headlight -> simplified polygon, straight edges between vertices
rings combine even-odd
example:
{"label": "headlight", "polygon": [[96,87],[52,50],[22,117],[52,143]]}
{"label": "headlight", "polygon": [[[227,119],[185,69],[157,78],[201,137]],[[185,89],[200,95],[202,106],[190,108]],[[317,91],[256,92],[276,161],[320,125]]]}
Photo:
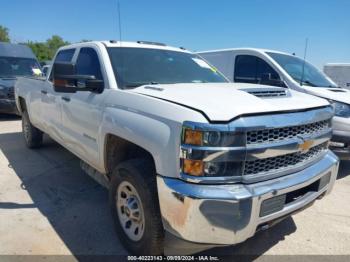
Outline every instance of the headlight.
{"label": "headlight", "polygon": [[181,172],[186,176],[208,178],[241,176],[242,167],[241,160],[236,159],[228,154],[231,150],[235,151],[234,148],[244,147],[246,139],[245,137],[245,133],[237,131],[229,131],[228,126],[222,125],[197,124],[192,122],[184,124],[182,131],[181,142],[181,154],[180,158],[181,168]]}
{"label": "headlight", "polygon": [[350,117],[350,105],[344,103],[332,101],[330,101],[335,110],[335,115],[341,117]]}
{"label": "headlight", "polygon": [[243,133],[236,132],[222,131],[212,130],[208,131],[199,129],[200,130],[184,127],[182,134],[182,144],[197,146],[216,147],[230,147],[234,145],[237,146],[244,145],[243,142],[244,142]]}

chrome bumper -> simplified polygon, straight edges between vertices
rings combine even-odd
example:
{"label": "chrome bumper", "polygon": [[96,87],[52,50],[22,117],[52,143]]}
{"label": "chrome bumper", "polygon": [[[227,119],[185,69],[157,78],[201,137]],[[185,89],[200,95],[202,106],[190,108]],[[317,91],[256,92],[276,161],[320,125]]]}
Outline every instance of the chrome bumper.
{"label": "chrome bumper", "polygon": [[334,117],[333,120],[333,136],[331,140],[330,149],[342,160],[349,160],[350,158],[350,118]]}
{"label": "chrome bumper", "polygon": [[[190,183],[177,179],[158,176],[157,179],[160,207],[162,215],[164,228],[171,233],[178,237],[188,241],[205,244],[228,245],[239,243],[253,236],[258,228],[269,222],[276,220],[304,208],[324,193],[329,193],[334,185],[338,170],[339,160],[330,150],[319,162],[297,173],[262,182],[251,184],[210,185]],[[318,190],[307,192],[295,200],[283,205],[281,209],[267,215],[261,214],[262,201],[296,191],[311,185],[329,174],[330,179],[327,184]]]}

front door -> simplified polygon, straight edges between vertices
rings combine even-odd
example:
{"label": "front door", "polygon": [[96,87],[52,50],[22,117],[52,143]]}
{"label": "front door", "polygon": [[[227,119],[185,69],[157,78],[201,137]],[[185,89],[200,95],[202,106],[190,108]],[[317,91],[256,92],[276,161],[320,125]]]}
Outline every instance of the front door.
{"label": "front door", "polygon": [[[62,94],[54,91],[52,80],[53,78],[52,70],[46,82],[45,80],[45,85],[42,85],[41,92],[41,115],[44,125],[43,129],[53,138],[59,142],[64,142],[64,138],[62,130],[62,118],[61,114],[62,108]],[[59,51],[54,61],[57,62],[71,62],[75,53],[76,49],[65,49],[60,51]]]}
{"label": "front door", "polygon": [[[102,105],[106,95],[106,89],[103,93],[98,93],[83,91],[69,94],[67,93],[61,93],[62,97],[62,120],[66,145],[75,153],[90,164],[94,166],[98,166],[99,160],[99,143],[98,139],[100,124],[102,120],[103,109]],[[103,80],[104,78],[102,73],[100,60],[96,49],[92,47],[85,47],[80,49],[76,61],[76,74],[81,75],[90,75],[94,76],[98,79]],[[82,81],[78,81],[78,86],[83,86],[86,84]]]}

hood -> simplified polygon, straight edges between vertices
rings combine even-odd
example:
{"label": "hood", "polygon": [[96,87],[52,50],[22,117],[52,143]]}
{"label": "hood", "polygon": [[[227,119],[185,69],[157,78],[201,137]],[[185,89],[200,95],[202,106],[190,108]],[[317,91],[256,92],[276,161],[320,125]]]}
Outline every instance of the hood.
{"label": "hood", "polygon": [[196,109],[202,112],[208,117],[210,121],[228,121],[238,116],[257,113],[300,110],[309,109],[317,107],[330,105],[327,101],[323,99],[283,88],[267,86],[258,86],[260,92],[265,89],[269,91],[286,91],[286,96],[270,97],[261,97],[255,94],[250,94],[249,91],[253,92],[257,90],[257,85],[237,83],[195,83],[191,84],[150,85],[142,86],[129,91],[158,98]]}
{"label": "hood", "polygon": [[13,88],[17,79],[15,78],[0,78],[0,86],[4,87],[8,89]]}
{"label": "hood", "polygon": [[350,105],[350,90],[349,90],[342,88],[334,88],[308,87],[303,90],[305,90],[310,94],[315,95],[321,97],[339,102],[345,103]]}

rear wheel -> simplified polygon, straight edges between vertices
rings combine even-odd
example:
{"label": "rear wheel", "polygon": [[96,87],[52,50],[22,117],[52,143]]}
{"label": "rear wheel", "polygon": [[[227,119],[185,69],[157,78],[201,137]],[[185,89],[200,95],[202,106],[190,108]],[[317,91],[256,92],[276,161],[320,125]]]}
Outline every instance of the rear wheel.
{"label": "rear wheel", "polygon": [[133,159],[122,163],[115,168],[112,176],[109,195],[110,199],[110,206],[114,220],[117,233],[122,243],[128,251],[134,254],[145,255],[159,255],[163,254],[164,229],[162,224],[159,206],[154,168],[146,160],[140,159]]}
{"label": "rear wheel", "polygon": [[43,137],[43,132],[32,125],[29,118],[27,111],[23,111],[22,114],[22,132],[24,136],[25,141],[28,148],[37,148],[41,146],[42,145]]}

